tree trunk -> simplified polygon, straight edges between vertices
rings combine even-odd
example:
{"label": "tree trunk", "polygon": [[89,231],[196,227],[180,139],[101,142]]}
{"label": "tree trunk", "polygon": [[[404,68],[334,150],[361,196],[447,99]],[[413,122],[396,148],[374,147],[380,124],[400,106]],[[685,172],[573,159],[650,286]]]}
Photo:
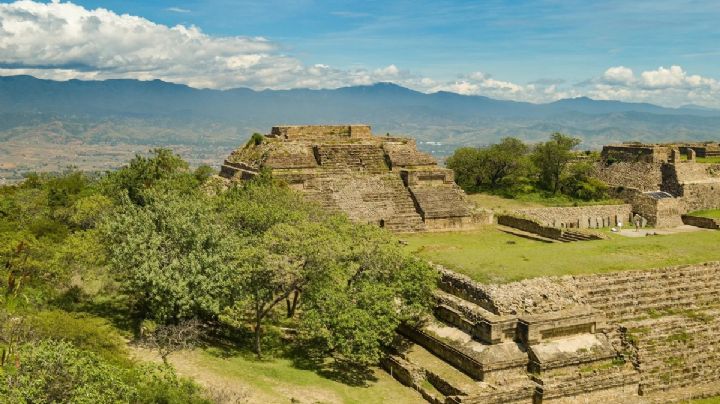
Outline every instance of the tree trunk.
{"label": "tree trunk", "polygon": [[259,319],[256,322],[254,333],[255,335],[254,342],[256,355],[258,359],[262,359],[261,344],[261,323]]}
{"label": "tree trunk", "polygon": [[255,304],[255,318],[254,341],[255,351],[258,359],[262,359],[261,344],[261,326],[263,315],[262,305],[259,303],[258,299]]}
{"label": "tree trunk", "polygon": [[293,296],[292,301],[288,298],[286,298],[287,308],[287,318],[291,318],[294,317],[299,299],[300,294],[300,290],[296,290],[293,292]]}

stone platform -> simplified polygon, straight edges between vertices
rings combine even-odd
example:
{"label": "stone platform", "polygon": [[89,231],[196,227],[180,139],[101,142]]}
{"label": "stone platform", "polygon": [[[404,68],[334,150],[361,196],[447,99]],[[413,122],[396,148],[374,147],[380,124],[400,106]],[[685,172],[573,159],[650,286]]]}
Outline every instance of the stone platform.
{"label": "stone platform", "polygon": [[461,189],[455,184],[453,171],[439,166],[433,157],[417,150],[415,141],[411,138],[373,136],[370,127],[365,125],[329,125],[323,126],[274,126],[269,134],[265,136],[260,144],[251,143],[233,152],[224,162],[219,175],[233,181],[242,181],[254,177],[261,169],[270,169],[273,176],[285,182],[325,209],[344,212],[352,219],[358,222],[375,224],[395,232],[437,231],[469,229],[492,221],[491,213],[475,209]]}
{"label": "stone platform", "polygon": [[703,264],[639,271],[570,277],[532,279],[504,285],[481,285],[464,276],[442,269],[434,316],[415,327],[400,327],[393,354],[382,365],[402,383],[415,387],[431,403],[566,403],[589,402],[622,403],[654,403],[677,402],[720,394],[720,345],[717,336],[720,331],[720,299],[720,261]]}

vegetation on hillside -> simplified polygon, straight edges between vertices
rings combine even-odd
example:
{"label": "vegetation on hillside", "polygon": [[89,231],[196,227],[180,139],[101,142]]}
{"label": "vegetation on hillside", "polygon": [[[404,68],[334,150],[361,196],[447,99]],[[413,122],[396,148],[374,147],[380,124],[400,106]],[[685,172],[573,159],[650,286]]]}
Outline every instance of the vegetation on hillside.
{"label": "vegetation on hillside", "polygon": [[472,148],[468,147],[457,149],[445,164],[455,172],[456,181],[468,194],[483,191],[510,197],[515,197],[540,194],[545,198],[556,198],[560,195],[568,199],[585,200],[601,200],[607,198],[607,186],[592,176],[593,167],[588,154],[580,154],[572,150],[579,145],[580,140],[555,132],[548,141],[531,146],[515,138],[504,138],[500,143],[482,148]]}
{"label": "vegetation on hillside", "polygon": [[4,289],[0,295],[0,395],[21,402],[71,401],[76,402],[205,402],[208,395],[190,381],[177,377],[168,361],[160,365],[141,365],[129,359],[125,338],[158,351],[163,359],[176,350],[202,342],[255,351],[256,356],[279,351],[322,362],[329,360],[358,368],[376,363],[401,322],[412,322],[428,311],[436,274],[427,264],[406,254],[392,237],[378,228],[353,224],[345,216],[329,214],[302,200],[298,195],[266,174],[254,181],[224,189],[206,166],[191,171],[186,162],[168,150],[158,149],[149,157],[138,156],[122,169],[95,177],[73,170],[60,174],[29,175],[20,185],[0,187],[0,275]]}

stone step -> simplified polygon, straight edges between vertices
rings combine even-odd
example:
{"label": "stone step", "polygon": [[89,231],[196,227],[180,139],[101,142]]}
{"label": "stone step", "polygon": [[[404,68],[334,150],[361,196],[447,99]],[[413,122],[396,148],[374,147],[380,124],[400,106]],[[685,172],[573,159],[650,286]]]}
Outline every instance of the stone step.
{"label": "stone step", "polygon": [[409,362],[431,374],[428,380],[437,389],[446,395],[466,395],[479,388],[482,384],[434,355],[421,346],[415,343],[409,343],[407,347],[404,351],[398,354]]}

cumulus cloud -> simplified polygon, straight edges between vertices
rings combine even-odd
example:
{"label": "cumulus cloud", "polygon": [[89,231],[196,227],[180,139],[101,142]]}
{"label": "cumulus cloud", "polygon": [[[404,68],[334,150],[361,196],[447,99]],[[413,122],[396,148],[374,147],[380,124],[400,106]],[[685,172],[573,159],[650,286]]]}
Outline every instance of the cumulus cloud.
{"label": "cumulus cloud", "polygon": [[526,84],[520,84],[509,81],[497,79],[491,75],[483,72],[474,72],[462,76],[455,80],[440,83],[433,81],[422,86],[424,90],[431,92],[440,91],[447,91],[465,95],[480,95],[499,99],[538,102],[547,102],[578,95],[573,90],[562,90],[558,86],[563,80],[545,80],[533,82]]}
{"label": "cumulus cloud", "polygon": [[[80,78],[125,77],[143,79],[158,78],[203,87],[224,87],[235,83],[250,82],[260,85],[272,85],[301,67],[297,60],[278,54],[276,45],[261,37],[226,37],[216,38],[206,35],[198,27],[178,25],[173,27],[156,24],[146,19],[129,15],[120,15],[105,9],[89,10],[71,3],[19,1],[11,4],[0,4],[0,23],[4,32],[0,37],[0,62],[3,66],[34,71],[40,76],[51,77],[67,75],[70,71]],[[279,72],[281,76],[265,74],[271,70]]]}
{"label": "cumulus cloud", "polygon": [[[168,27],[140,17],[116,13],[102,8],[91,10],[69,2],[42,3],[31,1],[19,1],[0,5],[0,74],[30,74],[37,77],[63,80],[73,78],[86,79],[131,78],[146,80],[157,79],[203,88],[223,88],[241,87],[282,89],[295,87],[324,88],[369,84],[381,81],[411,83],[419,79],[393,64],[375,69],[339,69],[321,64],[307,66],[297,59],[282,53],[278,44],[261,37],[216,37],[205,34],[199,27],[179,25]],[[167,11],[184,12],[188,10],[174,7]]]}
{"label": "cumulus cloud", "polygon": [[718,80],[697,75],[688,74],[681,66],[674,65],[668,68],[662,66],[654,70],[643,71],[637,77],[631,69],[623,66],[610,67],[599,79],[589,81],[590,87],[587,92],[592,98],[644,102],[649,102],[669,106],[679,106],[684,104],[693,103],[709,106],[720,107],[720,84]]}
{"label": "cumulus cloud", "polygon": [[[720,83],[715,79],[688,73],[679,66],[662,67],[638,73],[625,66],[610,67],[599,76],[584,81],[582,85],[572,85],[561,79],[540,79],[526,83],[517,83],[479,71],[463,74],[452,80],[426,77],[390,64],[383,67],[344,69],[323,64],[307,65],[295,57],[285,54],[281,45],[262,37],[238,36],[210,36],[196,26],[177,25],[172,27],[156,23],[141,17],[117,13],[101,8],[91,10],[70,2],[54,1],[47,3],[23,0],[12,3],[0,3],[0,75],[27,74],[42,78],[65,80],[74,78],[83,79],[133,78],[142,80],[157,79],[203,88],[223,89],[237,87],[285,89],[290,88],[333,88],[389,81],[424,92],[449,91],[467,95],[480,95],[502,99],[536,102],[546,102],[579,96],[630,101],[644,101],[673,106],[692,103],[720,108]],[[178,12],[189,11],[178,7],[170,7],[167,11]]]}
{"label": "cumulus cloud", "polygon": [[606,83],[615,84],[622,84],[627,85],[632,83],[636,80],[632,69],[622,66],[618,66],[616,67],[612,67],[606,70],[601,79]]}

